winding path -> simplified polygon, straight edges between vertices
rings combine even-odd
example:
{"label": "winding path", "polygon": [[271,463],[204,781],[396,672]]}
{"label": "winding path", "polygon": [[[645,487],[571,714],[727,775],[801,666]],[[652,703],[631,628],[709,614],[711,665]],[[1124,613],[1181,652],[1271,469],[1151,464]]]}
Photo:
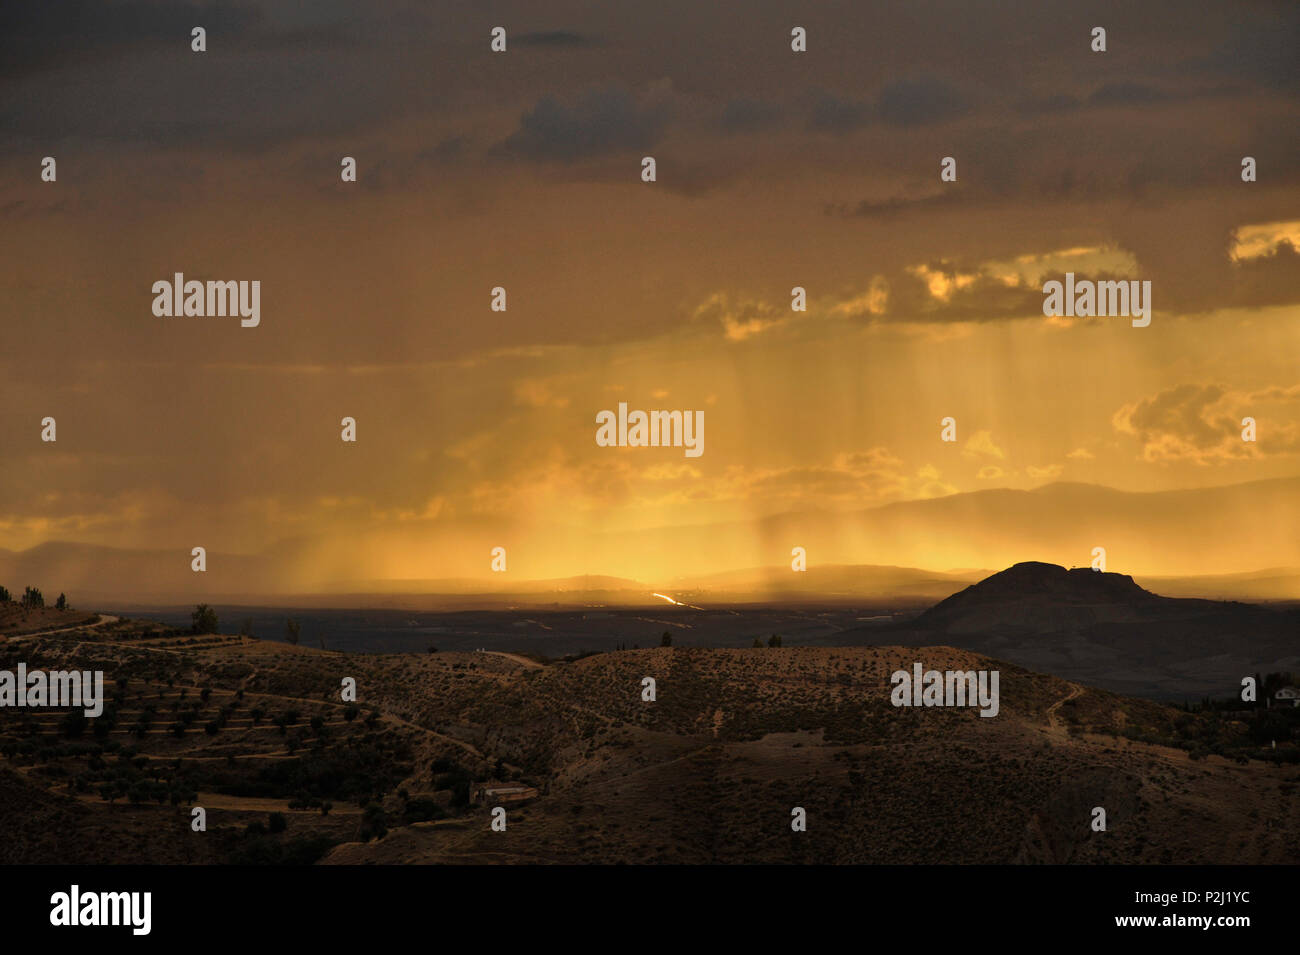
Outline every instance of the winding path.
{"label": "winding path", "polygon": [[492,651],[482,650],[481,653],[507,658],[521,665],[527,669],[540,669],[544,668],[541,663],[518,654],[501,651]]}
{"label": "winding path", "polygon": [[85,623],[74,626],[54,630],[36,631],[8,637],[6,642],[13,642],[19,640],[38,637],[42,637],[86,630],[102,627],[118,622],[120,618],[113,615],[99,613],[96,621],[92,623]]}
{"label": "winding path", "polygon": [[1084,688],[1078,684],[1069,683],[1071,690],[1067,695],[1053,704],[1047,709],[1046,714],[1048,719],[1049,729],[1053,731],[1060,731],[1061,727],[1056,717],[1056,712],[1063,703],[1076,698],[1082,693]]}

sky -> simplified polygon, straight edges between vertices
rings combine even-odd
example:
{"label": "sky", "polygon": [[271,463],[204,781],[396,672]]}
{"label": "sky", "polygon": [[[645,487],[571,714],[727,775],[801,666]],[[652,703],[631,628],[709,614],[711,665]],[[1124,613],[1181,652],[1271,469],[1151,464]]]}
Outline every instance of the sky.
{"label": "sky", "polygon": [[[1300,7],[1292,3],[773,3],[244,2],[17,1],[0,8],[0,549],[19,550],[57,541],[146,550],[257,554],[293,543],[315,563],[292,581],[490,576],[489,544],[506,547],[513,575],[671,575],[671,554],[638,555],[638,534],[686,525],[748,526],[776,514],[842,512],[994,489],[1081,482],[1129,492],[1163,492],[1300,476]],[[1042,282],[1065,274],[1151,282],[1152,322],[1043,316]],[[157,317],[151,287],[179,272],[192,279],[260,281],[261,324],[249,329],[230,317]],[[704,450],[597,446],[596,414],[627,407],[704,412]],[[700,570],[788,562],[786,545],[776,552],[693,554]],[[596,536],[627,540],[616,560],[582,542]],[[357,182],[340,180],[341,157],[356,157]],[[793,27],[807,29],[807,53],[790,50]],[[846,557],[890,564],[887,547]],[[1257,568],[1290,557],[1260,545]],[[205,27],[207,52],[191,51],[192,27]],[[342,417],[356,419],[356,443],[340,440]],[[942,158],[956,159],[956,182],[940,181]],[[807,311],[791,310],[793,287],[807,289]],[[1257,441],[1241,440],[1243,417],[1257,419]],[[56,418],[57,441],[40,440],[44,417]],[[45,156],[57,159],[57,181],[40,179]],[[495,26],[506,28],[506,52],[489,48]],[[1241,181],[1245,156],[1257,160],[1257,181]],[[1106,52],[1091,50],[1095,26],[1106,28]],[[506,311],[490,309],[496,286],[507,289]],[[941,419],[951,416],[957,440],[941,441]],[[656,159],[656,181],[641,180],[645,156]],[[1080,519],[1064,508],[1050,518],[1066,528]]]}

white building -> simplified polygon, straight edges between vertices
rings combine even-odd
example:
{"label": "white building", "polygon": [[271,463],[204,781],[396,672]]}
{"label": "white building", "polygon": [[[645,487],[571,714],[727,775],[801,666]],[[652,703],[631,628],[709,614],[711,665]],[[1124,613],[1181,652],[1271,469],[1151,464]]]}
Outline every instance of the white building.
{"label": "white building", "polygon": [[1300,706],[1300,688],[1292,686],[1280,688],[1273,696],[1274,705],[1286,707],[1296,707]]}

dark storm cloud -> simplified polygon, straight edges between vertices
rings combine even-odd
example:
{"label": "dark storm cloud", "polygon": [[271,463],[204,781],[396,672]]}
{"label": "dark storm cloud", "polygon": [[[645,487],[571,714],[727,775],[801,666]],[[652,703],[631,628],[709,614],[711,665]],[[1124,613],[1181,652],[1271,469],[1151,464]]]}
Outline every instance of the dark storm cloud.
{"label": "dark storm cloud", "polygon": [[1145,84],[1129,82],[1107,83],[1093,92],[1088,98],[1089,105],[1106,106],[1139,106],[1160,103],[1169,97],[1164,92]]}
{"label": "dark storm cloud", "polygon": [[970,112],[971,107],[965,96],[951,84],[932,76],[894,82],[881,89],[878,99],[878,115],[885,124],[902,127],[931,125],[956,119]]}
{"label": "dark storm cloud", "polygon": [[[884,320],[915,322],[950,322],[963,321],[984,322],[1010,319],[1042,317],[1043,295],[1039,286],[1010,286],[987,274],[979,272],[971,283],[959,289],[953,288],[946,302],[932,297],[926,281],[912,272],[900,272],[889,277],[890,299]],[[952,280],[960,273],[971,273],[946,260],[928,263],[927,268]],[[1096,276],[1103,279],[1110,276]]]}
{"label": "dark storm cloud", "polygon": [[[371,194],[386,193],[417,192],[427,187],[434,178],[454,171],[462,173],[471,142],[466,136],[454,135],[436,141],[416,152],[390,145],[377,146],[354,158],[358,159],[358,176],[354,189]],[[298,159],[287,168],[285,178],[316,183],[315,194],[323,201],[346,203],[352,201],[351,190],[337,189],[339,164],[335,157],[325,157],[312,153]]]}
{"label": "dark storm cloud", "polygon": [[509,44],[515,46],[526,46],[550,48],[585,47],[596,45],[598,41],[595,37],[572,31],[556,30],[524,33],[509,37]]}
{"label": "dark storm cloud", "polygon": [[834,92],[818,90],[807,100],[808,127],[813,130],[840,133],[850,132],[875,123],[902,128],[942,124],[966,115],[973,110],[968,98],[950,83],[933,77],[921,77],[892,82],[881,88],[873,102],[846,97]]}
{"label": "dark storm cloud", "polygon": [[741,98],[728,102],[721,112],[719,124],[723,130],[729,133],[739,133],[750,132],[772,128],[780,122],[783,116],[783,111],[779,106],[760,100]]}
{"label": "dark storm cloud", "polygon": [[[486,207],[518,186],[515,171],[484,156],[560,164],[545,171],[547,183],[636,182],[625,160],[669,142],[659,161],[660,190],[690,197],[725,196],[730,185],[762,181],[816,213],[888,227],[890,255],[913,262],[960,253],[964,243],[1006,241],[1029,253],[1112,238],[1161,276],[1160,303],[1268,302],[1287,297],[1287,253],[1232,267],[1221,241],[1233,224],[1300,217],[1289,187],[1300,183],[1300,144],[1277,92],[1290,88],[1295,12],[1258,5],[1181,20],[1160,2],[1127,16],[1119,3],[1094,13],[1110,26],[1111,53],[1091,54],[1084,15],[1061,22],[1060,8],[1023,0],[983,9],[944,0],[885,7],[867,23],[847,3],[812,4],[809,54],[789,53],[787,13],[771,0],[755,0],[752,18],[732,24],[716,5],[667,1],[661,16],[640,16],[615,4],[588,11],[579,2],[540,25],[525,3],[503,0],[487,18],[454,4],[406,0],[211,3],[150,0],[0,2],[0,63],[58,62],[59,70],[0,80],[18,94],[0,98],[0,152],[18,172],[0,201],[0,216],[31,217],[71,201],[29,175],[40,155],[59,155],[61,183],[80,188],[97,174],[120,192],[86,188],[83,198],[128,207],[152,191],[168,202],[204,191],[235,202],[287,198],[296,187],[351,202],[336,189],[339,155],[357,155],[361,175],[354,191],[403,198],[411,209],[463,194]],[[1167,227],[1163,217],[1180,201],[1223,198],[1223,221]],[[953,296],[952,309],[977,299],[998,316],[1018,311],[1003,289],[976,287]],[[1161,245],[1207,230],[1219,245],[1164,263]],[[488,27],[504,22],[516,57],[489,52]],[[210,54],[191,55],[187,35],[194,21],[209,26]],[[947,154],[959,158],[959,183],[940,184],[937,161]],[[1239,182],[1240,156],[1259,156],[1260,183]],[[998,236],[966,237],[979,222],[997,223]],[[811,151],[798,142],[805,128],[826,133]],[[1189,101],[1214,95],[1203,117]],[[1138,205],[1148,213],[1138,228],[1127,217]],[[899,289],[916,278],[890,276]]]}
{"label": "dark storm cloud", "polygon": [[1056,93],[1044,96],[1034,97],[1022,100],[1017,104],[1016,109],[1023,114],[1028,115],[1045,114],[1071,112],[1079,109],[1082,105],[1079,97],[1066,93]]}
{"label": "dark storm cloud", "polygon": [[[357,185],[362,191],[370,193],[395,192],[405,190],[417,190],[426,187],[431,178],[461,166],[469,148],[469,139],[458,135],[446,137],[415,153],[389,148],[368,157],[360,168]],[[348,202],[348,195],[336,189],[333,180],[321,181],[319,195],[341,202]],[[305,178],[319,175],[319,170],[311,169],[304,163],[299,165],[299,174]]]}
{"label": "dark storm cloud", "polygon": [[[1134,251],[1138,264],[1136,275],[1089,272],[1079,277],[1095,281],[1125,281],[1135,278],[1152,280],[1156,311],[1161,314],[1203,314],[1226,308],[1263,308],[1300,302],[1300,253],[1285,239],[1268,253],[1239,262],[1229,261],[1225,238],[1221,255],[1204,267],[1202,281],[1191,283],[1161,262],[1152,263],[1145,248]],[[886,275],[890,292],[886,313],[870,320],[918,322],[979,322],[1041,318],[1043,302],[1042,282],[1048,278],[1060,279],[1060,272],[1046,272],[1022,284],[1008,285],[978,263],[962,264],[941,260],[925,264],[929,274],[944,276],[950,283],[963,276],[967,284],[950,288],[946,299],[935,298],[922,274],[900,270]]]}
{"label": "dark storm cloud", "polygon": [[[410,29],[376,37],[376,19],[360,17],[340,0],[323,0],[303,6],[246,2],[187,2],[183,0],[21,0],[0,5],[0,125],[9,135],[0,139],[0,152],[28,154],[35,143],[46,149],[69,143],[112,148],[146,146],[156,152],[192,146],[258,151],[302,139],[363,129],[419,106],[429,90],[410,82],[403,56]],[[207,53],[191,51],[191,30],[200,25],[207,31]],[[407,26],[395,8],[388,26]],[[400,96],[390,95],[399,82],[407,87]]]}
{"label": "dark storm cloud", "polygon": [[586,91],[570,106],[551,95],[544,96],[520,118],[518,129],[496,147],[498,154],[533,160],[554,161],[573,161],[602,156],[624,151],[638,151],[651,146],[661,138],[667,123],[667,108],[663,102],[642,103],[623,87],[611,86]]}
{"label": "dark storm cloud", "polygon": [[950,208],[970,201],[971,193],[950,191],[933,195],[912,198],[904,197],[896,197],[883,200],[862,200],[856,203],[827,203],[823,210],[827,215],[848,218],[856,217],[872,219],[889,219],[905,213],[920,212]]}
{"label": "dark storm cloud", "polygon": [[1300,302],[1300,254],[1290,242],[1283,240],[1266,255],[1236,263],[1233,267],[1231,302],[1246,307],[1260,307]]}
{"label": "dark storm cloud", "polygon": [[456,162],[464,158],[468,143],[465,136],[452,136],[443,139],[434,145],[422,151],[417,155],[417,159],[422,162],[434,165],[440,165]]}
{"label": "dark storm cloud", "polygon": [[808,120],[808,127],[813,130],[840,133],[848,132],[865,126],[871,120],[872,110],[870,105],[862,101],[844,98],[834,93],[826,91],[815,91],[807,108]]}
{"label": "dark storm cloud", "polygon": [[1217,75],[1294,96],[1300,95],[1300,4],[1290,2],[1259,13],[1255,19],[1248,18],[1249,11],[1242,9],[1243,19],[1233,26],[1228,36],[1207,56],[1191,58],[1182,65],[1186,73]]}
{"label": "dark storm cloud", "polygon": [[212,34],[237,37],[245,36],[260,18],[257,10],[232,2],[186,2],[179,0],[12,0],[0,5],[0,77],[9,78],[49,68],[125,56],[142,49],[178,43],[188,47],[192,27],[202,25]]}
{"label": "dark storm cloud", "polygon": [[1064,92],[1020,100],[1013,108],[1023,115],[1030,116],[1073,112],[1087,109],[1136,108],[1195,101],[1227,96],[1239,91],[1223,84],[1193,88],[1184,85],[1174,88],[1158,87],[1145,82],[1118,81],[1102,84],[1084,97]]}
{"label": "dark storm cloud", "polygon": [[[1076,109],[1039,111],[1017,123],[991,112],[946,134],[943,151],[899,145],[888,166],[907,173],[856,197],[836,196],[820,206],[825,215],[842,218],[885,219],[905,225],[959,209],[993,217],[1033,208],[1055,221],[1074,216],[1090,222],[1088,207],[1109,209],[1121,220],[1135,212],[1134,204],[1154,213],[1164,205],[1221,195],[1223,221],[1207,222],[1219,243],[1213,254],[1227,277],[1221,239],[1234,224],[1300,217],[1300,125],[1280,119],[1288,110],[1275,99],[1234,116],[1230,111],[1236,100],[1220,90],[1212,99],[1207,89],[1184,99],[1169,93],[1147,103],[1147,94],[1112,90],[1096,100],[1111,100],[1113,106],[1087,105],[1075,99]],[[951,155],[958,159],[959,182],[945,185],[938,180],[938,156]],[[1246,155],[1257,157],[1261,173],[1258,183],[1241,183],[1241,158]],[[1147,242],[1153,246],[1169,237],[1154,230]],[[1207,126],[1202,113],[1219,117]],[[1275,192],[1273,201],[1264,198],[1265,190]],[[1014,114],[1025,118],[1021,103]]]}

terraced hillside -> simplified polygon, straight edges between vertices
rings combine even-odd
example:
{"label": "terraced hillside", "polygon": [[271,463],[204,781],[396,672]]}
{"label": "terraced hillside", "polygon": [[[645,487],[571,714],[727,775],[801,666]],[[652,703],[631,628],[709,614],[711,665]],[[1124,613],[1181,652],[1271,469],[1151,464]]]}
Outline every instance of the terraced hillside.
{"label": "terraced hillside", "polygon": [[[4,862],[327,862],[331,863],[640,862],[1079,862],[1286,862],[1300,853],[1295,766],[1190,756],[1185,747],[1214,735],[1242,735],[1245,728],[1159,704],[1116,696],[947,646],[722,650],[668,648],[612,652],[549,665],[511,654],[348,655],[230,636],[193,636],[124,620],[110,625],[0,642],[0,668],[103,670],[109,700],[101,717],[87,721],[64,710],[0,709],[0,826],[13,835],[0,851]],[[1000,671],[1000,710],[992,719],[972,709],[896,708],[889,703],[889,675],[920,660],[926,668]],[[494,832],[480,790],[506,782],[537,791],[534,799],[506,804],[507,830]],[[1092,809],[1106,809],[1107,831],[1091,831]],[[806,810],[807,832],[791,831],[791,811]],[[190,828],[195,806],[206,810],[206,832]],[[644,677],[655,679],[656,700],[642,700]],[[357,703],[343,700],[344,680],[355,680]]]}

